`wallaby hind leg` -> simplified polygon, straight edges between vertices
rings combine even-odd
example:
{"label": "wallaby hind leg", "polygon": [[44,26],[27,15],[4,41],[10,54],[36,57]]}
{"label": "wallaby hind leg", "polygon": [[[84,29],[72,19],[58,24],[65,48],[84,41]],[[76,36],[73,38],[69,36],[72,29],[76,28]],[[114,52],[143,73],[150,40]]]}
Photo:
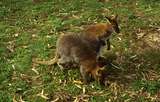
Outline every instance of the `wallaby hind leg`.
{"label": "wallaby hind leg", "polygon": [[69,64],[71,64],[71,58],[66,56],[61,56],[60,59],[58,59],[57,63],[61,70],[68,69]]}
{"label": "wallaby hind leg", "polygon": [[92,80],[91,75],[91,73],[87,72],[85,68],[82,66],[80,66],[80,72],[84,83],[87,84]]}
{"label": "wallaby hind leg", "polygon": [[52,59],[48,61],[44,61],[36,60],[36,59],[32,61],[38,64],[51,65],[56,64],[58,61],[59,57],[60,57],[58,53],[56,51],[55,55],[56,56]]}

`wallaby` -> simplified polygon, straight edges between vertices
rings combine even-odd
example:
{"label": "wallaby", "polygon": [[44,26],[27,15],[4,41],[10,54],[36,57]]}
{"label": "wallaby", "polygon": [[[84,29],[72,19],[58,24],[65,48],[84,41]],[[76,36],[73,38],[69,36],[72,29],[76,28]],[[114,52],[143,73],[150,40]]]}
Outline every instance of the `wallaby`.
{"label": "wallaby", "polygon": [[81,33],[77,34],[73,33],[64,34],[59,37],[57,42],[55,55],[54,59],[53,59],[49,61],[41,61],[35,60],[34,62],[41,64],[45,64],[50,65],[57,63],[58,65],[61,69],[65,69],[64,66],[65,65],[69,63],[75,63],[79,65],[80,67],[80,72],[85,83],[88,83],[90,80],[90,78],[93,78],[99,82],[101,82],[102,73],[104,68],[100,67],[98,62],[99,52],[101,47],[105,45],[105,41],[107,38],[107,43],[108,51],[110,48],[110,44],[109,37],[114,31],[118,33],[120,32],[117,21],[117,14],[116,16],[110,17],[106,17],[109,21],[111,23],[100,23],[93,25],[91,25],[87,28]]}
{"label": "wallaby", "polygon": [[116,33],[120,33],[119,25],[118,24],[117,19],[118,15],[117,15],[110,17],[106,17],[109,21],[111,23],[99,23],[94,25],[90,25],[86,30],[85,28],[85,34],[91,38],[92,39],[97,39],[101,41],[101,44],[102,42],[104,46],[105,44],[105,40],[107,40],[107,49],[110,50],[110,43],[109,39],[112,33],[115,31]]}

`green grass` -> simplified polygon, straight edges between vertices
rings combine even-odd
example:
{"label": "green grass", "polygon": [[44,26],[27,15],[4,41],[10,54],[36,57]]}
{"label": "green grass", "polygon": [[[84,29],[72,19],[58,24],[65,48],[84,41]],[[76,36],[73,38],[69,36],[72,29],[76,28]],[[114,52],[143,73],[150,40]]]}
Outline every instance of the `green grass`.
{"label": "green grass", "polygon": [[[0,3],[0,102],[10,102],[14,100],[18,101],[22,99],[27,102],[43,102],[52,101],[59,97],[59,101],[66,101],[68,102],[76,100],[77,97],[82,97],[90,102],[121,102],[125,101],[132,102],[141,102],[160,101],[160,59],[159,48],[153,50],[152,46],[148,46],[145,41],[150,42],[147,38],[150,35],[159,34],[160,24],[160,8],[160,2],[157,0],[108,0],[108,2],[103,3],[96,0],[41,0],[40,2],[34,3],[30,0],[2,0]],[[70,70],[66,73],[63,72],[56,66],[37,65],[32,62],[32,58],[35,57],[47,60],[54,57],[55,45],[60,33],[69,31],[78,32],[80,31],[80,27],[97,22],[107,22],[104,16],[118,13],[121,30],[121,34],[114,34],[111,40],[113,47],[110,52],[105,52],[106,55],[112,54],[117,58],[112,62],[120,68],[113,68],[115,67],[108,68],[108,75],[107,79],[110,85],[103,87],[94,81],[88,85],[74,83],[74,80],[80,80],[81,78],[78,70]],[[48,99],[37,95],[44,89],[44,94]],[[137,34],[146,33],[147,35],[142,38],[138,38]],[[82,93],[85,89],[85,95]],[[38,73],[32,70],[35,69]]]}

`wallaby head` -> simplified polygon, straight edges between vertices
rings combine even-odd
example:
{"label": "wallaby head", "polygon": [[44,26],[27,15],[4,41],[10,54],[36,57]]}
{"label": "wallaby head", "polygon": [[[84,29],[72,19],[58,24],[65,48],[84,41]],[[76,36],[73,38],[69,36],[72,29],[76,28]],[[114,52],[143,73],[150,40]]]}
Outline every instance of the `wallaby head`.
{"label": "wallaby head", "polygon": [[120,31],[117,19],[118,17],[118,15],[115,15],[111,17],[105,17],[108,19],[116,33],[120,33]]}

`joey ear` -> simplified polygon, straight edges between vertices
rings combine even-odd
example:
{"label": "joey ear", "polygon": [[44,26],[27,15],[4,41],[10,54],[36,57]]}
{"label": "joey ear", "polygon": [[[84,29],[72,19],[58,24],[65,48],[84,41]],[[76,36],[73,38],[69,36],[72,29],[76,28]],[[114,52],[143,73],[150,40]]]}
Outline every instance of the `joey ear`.
{"label": "joey ear", "polygon": [[103,67],[101,68],[96,71],[96,75],[99,76],[101,76],[102,73],[105,68]]}
{"label": "joey ear", "polygon": [[96,70],[96,76],[99,76],[99,70]]}
{"label": "joey ear", "polygon": [[96,71],[96,76],[100,76],[101,71],[102,70],[98,69]]}
{"label": "joey ear", "polygon": [[105,67],[103,67],[98,70],[102,70],[101,71],[105,70]]}

